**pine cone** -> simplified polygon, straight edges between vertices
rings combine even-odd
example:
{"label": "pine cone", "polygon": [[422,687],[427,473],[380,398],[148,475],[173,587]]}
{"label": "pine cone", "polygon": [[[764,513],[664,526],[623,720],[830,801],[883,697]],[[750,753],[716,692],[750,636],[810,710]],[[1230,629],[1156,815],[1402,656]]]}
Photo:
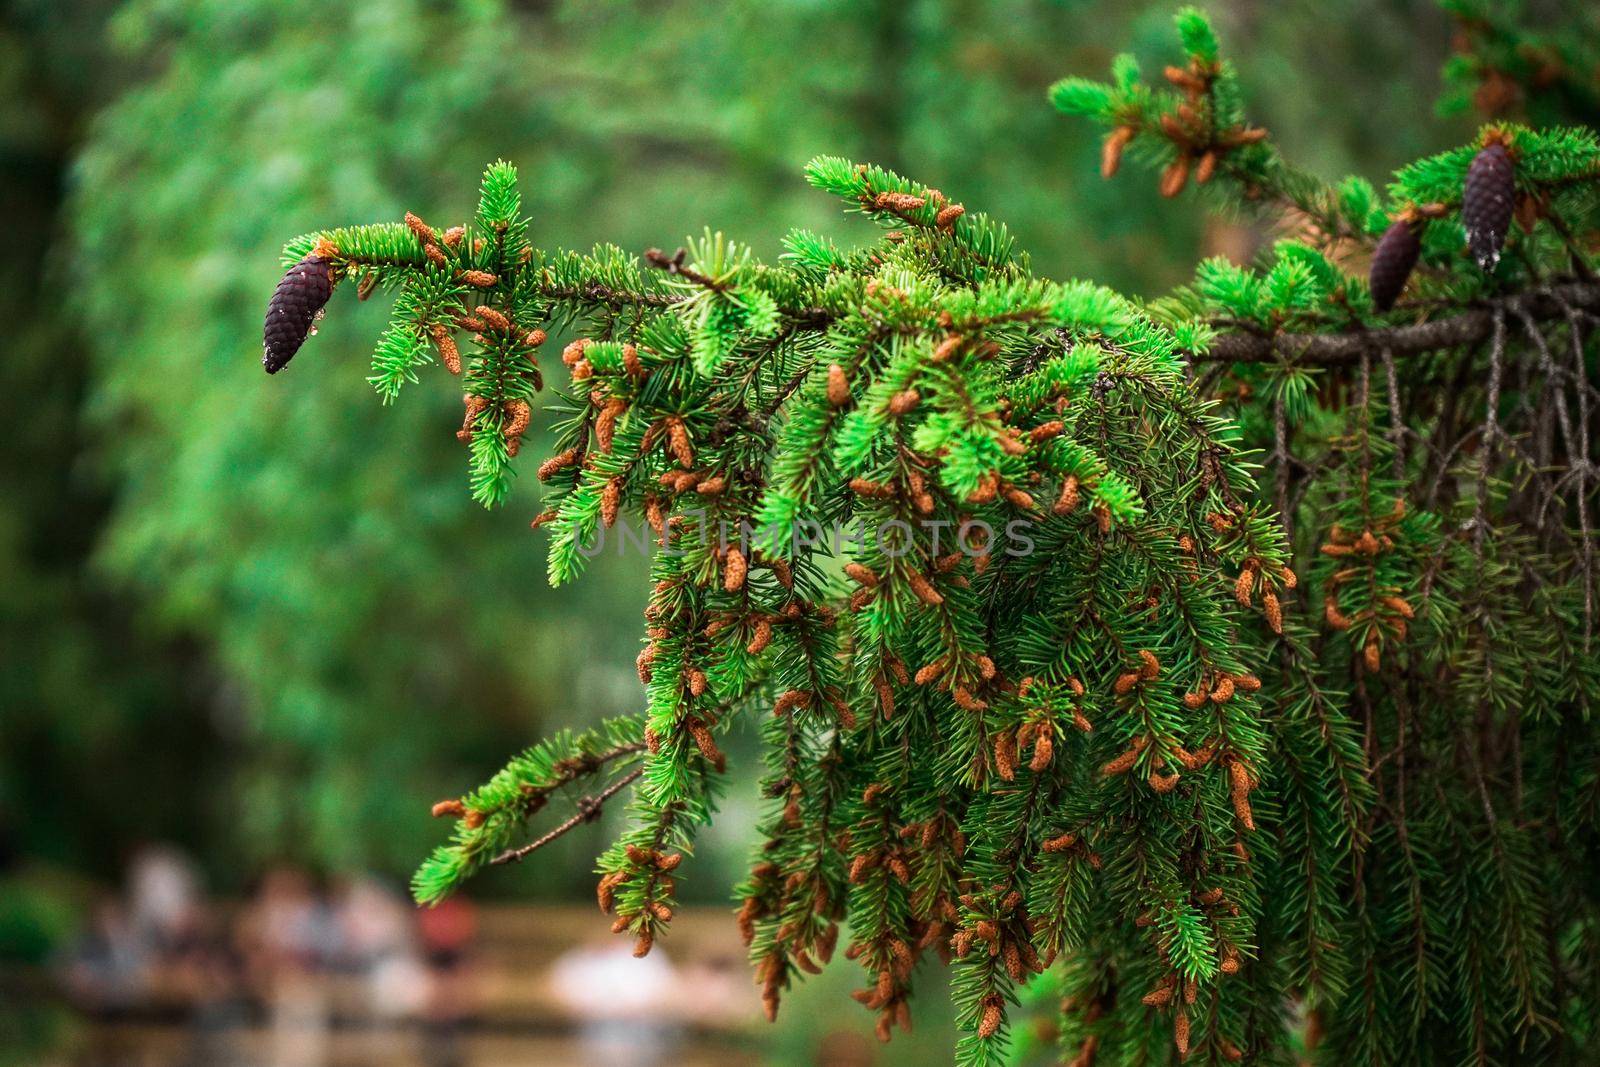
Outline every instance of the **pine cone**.
{"label": "pine cone", "polygon": [[318,315],[331,295],[332,282],[328,259],[315,254],[309,254],[288,270],[277,286],[268,306],[264,328],[264,352],[263,365],[268,373],[275,373],[288,364],[307,338]]}
{"label": "pine cone", "polygon": [[1499,261],[1515,207],[1514,164],[1504,144],[1493,143],[1481,150],[1473,160],[1468,170],[1463,189],[1462,214],[1472,255],[1482,270],[1491,272]]}
{"label": "pine cone", "polygon": [[1369,270],[1369,285],[1374,307],[1378,312],[1387,311],[1394,305],[1418,259],[1421,248],[1420,232],[1417,223],[1401,218],[1390,225],[1376,247]]}

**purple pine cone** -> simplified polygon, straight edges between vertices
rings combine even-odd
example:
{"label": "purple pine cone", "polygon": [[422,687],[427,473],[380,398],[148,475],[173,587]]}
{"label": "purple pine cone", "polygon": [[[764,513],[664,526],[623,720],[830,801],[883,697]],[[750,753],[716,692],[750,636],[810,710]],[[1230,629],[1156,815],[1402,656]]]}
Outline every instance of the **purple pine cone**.
{"label": "purple pine cone", "polygon": [[1388,311],[1394,304],[1404,287],[1419,257],[1421,247],[1420,226],[1412,221],[1401,219],[1391,224],[1380,240],[1374,252],[1369,271],[1369,285],[1374,307],[1378,311]]}
{"label": "purple pine cone", "polygon": [[1514,164],[1506,146],[1494,142],[1481,150],[1472,161],[1465,179],[1462,202],[1462,214],[1472,255],[1482,270],[1491,271],[1499,261],[1515,207]]}
{"label": "purple pine cone", "polygon": [[331,295],[332,283],[329,261],[321,255],[309,254],[289,269],[277,286],[268,306],[264,327],[264,367],[269,374],[275,373],[289,363],[311,332],[315,319]]}

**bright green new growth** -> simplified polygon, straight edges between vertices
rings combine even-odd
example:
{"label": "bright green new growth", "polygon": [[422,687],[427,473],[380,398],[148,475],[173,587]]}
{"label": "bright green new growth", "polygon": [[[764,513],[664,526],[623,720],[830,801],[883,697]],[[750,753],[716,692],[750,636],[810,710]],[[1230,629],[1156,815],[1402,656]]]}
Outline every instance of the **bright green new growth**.
{"label": "bright green new growth", "polygon": [[[843,925],[881,1034],[907,1022],[918,960],[932,952],[949,962],[964,1065],[1004,1060],[1023,1004],[1058,1003],[1063,1063],[1284,1062],[1294,1049],[1330,1064],[1556,1061],[1592,1052],[1591,992],[1600,981],[1594,804],[1600,746],[1587,712],[1600,690],[1595,651],[1595,318],[1600,296],[1589,262],[1600,151],[1588,131],[1505,128],[1527,221],[1490,277],[1467,257],[1458,207],[1475,144],[1403,168],[1388,192],[1393,209],[1424,208],[1423,266],[1409,299],[1382,317],[1346,263],[1390,222],[1376,189],[1360,178],[1329,185],[1293,168],[1246,118],[1235,80],[1204,17],[1185,9],[1177,24],[1189,61],[1156,90],[1123,58],[1109,86],[1073,78],[1051,90],[1056,105],[1111,126],[1110,172],[1125,146],[1163,168],[1163,193],[1220,177],[1237,200],[1295,212],[1310,228],[1251,268],[1207,259],[1191,285],[1145,308],[1095,285],[1038,279],[1004,227],[933,189],[878,168],[822,156],[806,176],[881,230],[860,249],[797,231],[774,266],[710,231],[675,254],[536,250],[510,165],[490,167],[472,223],[442,232],[422,222],[328,231],[290,243],[289,262],[318,249],[340,277],[395,290],[395,318],[375,353],[372,382],[387,402],[434,357],[461,362],[472,495],[491,507],[507,498],[549,335],[568,333],[554,453],[542,466],[553,584],[578,576],[588,547],[636,522],[656,544],[641,673],[645,712],[535,745],[480,790],[438,807],[458,828],[416,875],[418,900],[435,902],[488,862],[519,859],[631,787],[631,829],[600,858],[600,904],[645,953],[671,922],[676,878],[722,787],[721,733],[744,719],[760,722],[769,803],[738,917],[770,1013],[787,987],[831,959]],[[565,786],[606,781],[551,833],[517,848],[521,826]]]}

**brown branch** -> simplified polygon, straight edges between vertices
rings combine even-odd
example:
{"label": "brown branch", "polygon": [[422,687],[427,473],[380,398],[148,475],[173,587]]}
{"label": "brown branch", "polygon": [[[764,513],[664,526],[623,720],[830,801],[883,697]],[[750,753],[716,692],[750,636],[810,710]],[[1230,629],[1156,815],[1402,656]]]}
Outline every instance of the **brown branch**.
{"label": "brown branch", "polygon": [[613,308],[636,306],[665,308],[681,302],[687,298],[668,294],[647,291],[631,292],[597,284],[581,287],[547,284],[540,282],[536,286],[537,291],[546,298],[558,301],[575,301],[606,305]]}
{"label": "brown branch", "polygon": [[1491,300],[1452,316],[1410,325],[1329,333],[1302,334],[1237,331],[1218,336],[1206,353],[1191,356],[1192,362],[1286,362],[1297,365],[1338,366],[1358,363],[1364,353],[1386,348],[1395,358],[1483,341],[1493,333],[1496,317],[1513,308],[1538,320],[1557,319],[1567,314],[1565,309],[1600,310],[1600,282],[1577,281],[1520,292]]}
{"label": "brown branch", "polygon": [[528,855],[563,836],[578,826],[598,818],[605,803],[643,774],[643,767],[638,767],[622,777],[598,794],[581,798],[577,803],[578,811],[567,820],[539,838],[523,846],[503,852],[489,861],[493,865],[501,865],[522,860]]}

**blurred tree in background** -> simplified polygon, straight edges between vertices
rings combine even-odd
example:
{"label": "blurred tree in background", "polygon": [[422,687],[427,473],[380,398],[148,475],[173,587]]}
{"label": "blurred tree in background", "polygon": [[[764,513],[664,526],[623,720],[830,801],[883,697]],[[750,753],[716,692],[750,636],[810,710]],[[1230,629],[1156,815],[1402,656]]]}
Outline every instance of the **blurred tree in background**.
{"label": "blurred tree in background", "polygon": [[[1092,176],[1099,141],[1046,106],[1043,90],[1061,74],[1099,70],[1130,41],[1145,56],[1165,48],[1170,3],[1032,2],[507,3],[496,0],[134,0],[126,4],[16,0],[0,8],[0,197],[14,230],[0,299],[11,327],[0,371],[8,432],[0,504],[0,832],[20,854],[108,875],[127,845],[152,836],[185,842],[229,885],[276,856],[402,873],[434,838],[425,803],[478,780],[556,710],[564,721],[638,709],[631,670],[643,560],[605,560],[610,576],[558,594],[544,587],[542,550],[515,516],[463,509],[457,406],[440,394],[409,396],[396,414],[374,412],[361,375],[323,359],[378,333],[378,312],[341,314],[288,389],[257,389],[260,298],[277,276],[280,237],[327,220],[465,214],[455,195],[496,155],[521,166],[540,246],[669,245],[704,223],[753,236],[831,221],[834,206],[797,179],[802,161],[826,151],[912,172],[1006,218],[1043,271],[1153,295],[1184,279],[1202,250],[1247,258],[1265,234],[1197,221],[1201,213]],[[1211,4],[1264,118],[1290,154],[1325,173],[1379,173],[1465,135],[1474,122],[1412,124],[1414,104],[1437,94],[1447,15],[1400,0]],[[587,858],[540,868],[572,872],[545,892],[588,889]],[[62,301],[66,271],[88,300]],[[730,881],[742,849],[722,856]]]}

